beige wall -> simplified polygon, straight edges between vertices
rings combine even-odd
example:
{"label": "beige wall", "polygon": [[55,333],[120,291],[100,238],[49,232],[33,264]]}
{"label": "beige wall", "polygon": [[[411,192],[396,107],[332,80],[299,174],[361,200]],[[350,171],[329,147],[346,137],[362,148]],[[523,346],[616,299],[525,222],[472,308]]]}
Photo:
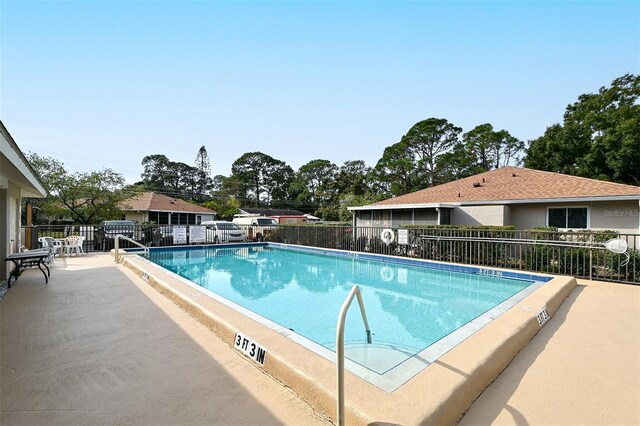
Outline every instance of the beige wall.
{"label": "beige wall", "polygon": [[201,219],[203,222],[206,221],[210,221],[215,220],[215,215],[213,214],[199,214],[201,215]]}
{"label": "beige wall", "polygon": [[[597,230],[616,230],[622,233],[640,233],[640,201],[636,200],[621,201],[570,203],[547,203],[475,206],[460,206],[451,211],[451,225],[512,225],[519,229],[529,229],[547,225],[547,207],[572,207],[583,206],[589,208],[590,229]],[[365,219],[357,218],[356,226],[389,226],[389,211],[373,211],[373,221],[369,211],[360,211],[355,214]],[[416,224],[436,223],[435,209],[433,221],[424,221],[415,220]],[[412,220],[394,220],[393,226],[399,226],[401,222],[410,224]]]}
{"label": "beige wall", "polygon": [[[21,190],[18,186],[7,180],[3,180],[0,190],[0,233],[3,237],[0,240],[1,245],[0,250],[0,260],[18,251],[18,246],[20,235]],[[13,266],[11,262],[3,262],[0,266],[0,280],[5,280]]]}
{"label": "beige wall", "polygon": [[0,186],[0,235],[3,235],[0,239],[0,281],[6,279],[8,274],[8,262],[1,261],[9,255],[9,238],[7,238],[9,233],[9,198],[7,189]]}
{"label": "beige wall", "polygon": [[453,209],[451,216],[451,224],[454,225],[498,225],[496,226],[508,225],[510,220],[510,206],[494,205],[492,206],[463,206]]}
{"label": "beige wall", "polygon": [[637,199],[633,201],[609,202],[592,203],[591,214],[591,229],[615,229],[625,233],[638,233],[640,230],[640,203]]}
{"label": "beige wall", "polygon": [[307,218],[305,217],[291,217],[285,216],[281,217],[279,216],[277,217],[273,217],[281,224],[290,224],[294,225],[307,224]]}
{"label": "beige wall", "polygon": [[137,223],[141,223],[146,222],[147,218],[147,214],[144,212],[126,212],[125,215],[125,220],[131,220]]}
{"label": "beige wall", "polygon": [[511,205],[511,221],[510,225],[514,226],[518,229],[529,229],[546,225],[546,205],[538,204],[525,205],[525,204]]}
{"label": "beige wall", "polygon": [[564,203],[550,204],[527,204],[511,205],[511,223],[518,229],[529,229],[535,227],[546,225],[547,207],[558,207],[585,206],[589,208],[590,225],[590,229],[597,230],[617,230],[623,233],[636,233],[640,232],[640,204],[638,200],[632,200],[630,201],[607,202]]}

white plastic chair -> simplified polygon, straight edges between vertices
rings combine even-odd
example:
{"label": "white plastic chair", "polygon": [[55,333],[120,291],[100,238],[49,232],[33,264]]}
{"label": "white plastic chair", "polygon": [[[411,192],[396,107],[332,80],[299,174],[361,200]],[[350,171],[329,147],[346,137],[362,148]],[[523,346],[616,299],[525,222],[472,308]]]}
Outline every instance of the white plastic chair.
{"label": "white plastic chair", "polygon": [[49,237],[39,237],[38,240],[43,249],[49,249],[49,256],[46,263],[54,267],[55,261],[55,257],[57,248],[54,244],[53,238]]}
{"label": "white plastic chair", "polygon": [[56,255],[62,256],[64,251],[64,244],[65,240],[63,239],[53,239],[54,250]]}
{"label": "white plastic chair", "polygon": [[78,256],[83,254],[82,244],[84,239],[84,236],[70,236],[66,238],[66,243],[64,247],[66,255],[69,256],[73,252]]}

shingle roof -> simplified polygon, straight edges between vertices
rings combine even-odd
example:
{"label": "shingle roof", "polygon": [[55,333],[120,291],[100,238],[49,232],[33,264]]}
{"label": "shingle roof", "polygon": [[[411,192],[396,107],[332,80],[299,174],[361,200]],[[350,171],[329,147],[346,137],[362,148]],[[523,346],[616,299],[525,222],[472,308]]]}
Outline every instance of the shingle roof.
{"label": "shingle roof", "polygon": [[568,198],[626,196],[640,196],[640,187],[567,175],[551,172],[509,166],[462,179],[378,202],[371,205],[390,205],[440,203],[455,203],[516,200]]}
{"label": "shingle roof", "polygon": [[120,205],[120,209],[126,211],[166,211],[177,212],[200,213],[206,213],[213,214],[217,212],[203,207],[180,199],[170,197],[152,192],[144,192],[124,201]]}

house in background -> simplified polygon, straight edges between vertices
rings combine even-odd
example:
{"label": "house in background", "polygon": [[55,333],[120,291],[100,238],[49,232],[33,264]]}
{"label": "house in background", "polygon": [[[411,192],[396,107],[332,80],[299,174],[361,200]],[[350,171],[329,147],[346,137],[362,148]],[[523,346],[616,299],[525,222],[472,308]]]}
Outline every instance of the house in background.
{"label": "house in background", "polygon": [[152,221],[160,225],[194,225],[199,224],[204,221],[215,220],[217,212],[183,200],[152,192],[145,192],[137,195],[120,203],[119,208],[124,212],[126,220],[131,220],[138,223],[148,222]]}
{"label": "house in background", "polygon": [[304,214],[304,215],[307,219],[308,223],[317,223],[321,222],[321,218],[318,217],[310,214]]}
{"label": "house in background", "polygon": [[394,227],[402,225],[512,225],[519,229],[527,229],[543,226],[554,226],[561,229],[617,230],[622,233],[640,233],[640,187],[561,174],[509,166],[367,205],[347,208],[352,212],[354,226],[371,226]]}
{"label": "house in background", "polygon": [[6,279],[10,272],[10,264],[1,260],[18,251],[18,247],[20,235],[21,198],[42,198],[48,195],[43,185],[3,123],[0,120],[0,281]]}
{"label": "house in background", "polygon": [[237,216],[262,216],[274,218],[279,224],[306,224],[308,220],[307,216],[303,213],[297,210],[274,209],[252,208],[241,208],[240,212]]}

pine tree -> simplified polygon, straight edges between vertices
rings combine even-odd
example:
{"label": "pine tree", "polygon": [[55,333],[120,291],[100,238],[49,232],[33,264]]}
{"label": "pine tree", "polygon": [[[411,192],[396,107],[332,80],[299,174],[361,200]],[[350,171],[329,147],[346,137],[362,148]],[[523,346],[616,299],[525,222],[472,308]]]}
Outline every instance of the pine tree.
{"label": "pine tree", "polygon": [[212,185],[209,156],[204,145],[200,147],[195,160],[195,166],[197,170],[197,175],[195,181],[195,185],[196,193],[194,198],[201,202],[205,201]]}

